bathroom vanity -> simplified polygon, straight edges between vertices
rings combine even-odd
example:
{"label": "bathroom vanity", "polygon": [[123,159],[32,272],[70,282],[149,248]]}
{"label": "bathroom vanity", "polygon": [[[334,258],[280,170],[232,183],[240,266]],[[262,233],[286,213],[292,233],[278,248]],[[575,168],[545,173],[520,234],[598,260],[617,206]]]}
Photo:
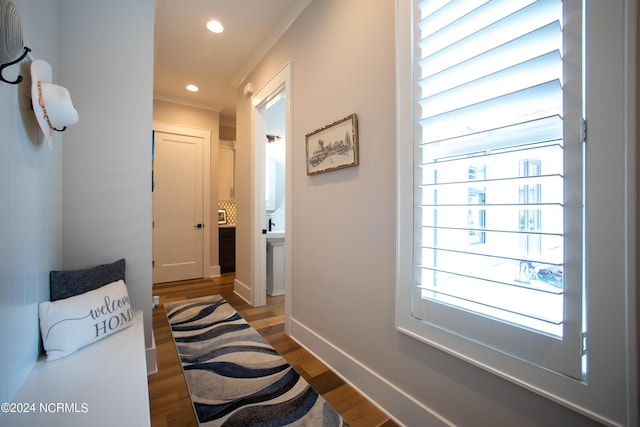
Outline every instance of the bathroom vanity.
{"label": "bathroom vanity", "polygon": [[285,293],[285,232],[269,232],[267,236],[267,293],[271,296],[281,295]]}

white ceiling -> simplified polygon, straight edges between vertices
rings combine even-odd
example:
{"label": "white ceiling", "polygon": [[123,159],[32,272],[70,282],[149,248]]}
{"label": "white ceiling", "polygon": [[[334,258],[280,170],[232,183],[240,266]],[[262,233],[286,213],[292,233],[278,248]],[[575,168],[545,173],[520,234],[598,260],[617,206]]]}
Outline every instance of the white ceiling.
{"label": "white ceiling", "polygon": [[[154,98],[219,111],[221,124],[235,125],[236,88],[312,0],[156,0],[156,13],[154,63]],[[204,26],[209,19],[217,19],[224,25],[225,31],[221,34],[210,33]],[[195,93],[185,90],[186,84],[195,84],[200,90]]]}

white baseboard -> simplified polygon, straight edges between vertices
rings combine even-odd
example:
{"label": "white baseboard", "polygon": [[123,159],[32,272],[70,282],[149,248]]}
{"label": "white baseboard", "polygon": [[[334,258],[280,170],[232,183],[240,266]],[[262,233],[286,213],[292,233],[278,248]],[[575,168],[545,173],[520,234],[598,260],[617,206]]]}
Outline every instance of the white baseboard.
{"label": "white baseboard", "polygon": [[252,289],[248,286],[236,279],[234,279],[234,293],[235,293],[248,303],[252,305]]}
{"label": "white baseboard", "polygon": [[358,391],[400,425],[412,426],[416,425],[431,426],[453,426],[453,424],[363,364],[329,342],[295,319],[291,319],[291,337],[329,367],[339,376]]}
{"label": "white baseboard", "polygon": [[152,330],[152,336],[151,338],[152,342],[151,347],[146,349],[146,354],[147,376],[152,375],[157,373],[158,369],[156,355],[156,351],[155,336]]}
{"label": "white baseboard", "polygon": [[216,266],[209,266],[209,276],[207,277],[217,277],[221,276],[221,267],[218,265],[214,265]]}

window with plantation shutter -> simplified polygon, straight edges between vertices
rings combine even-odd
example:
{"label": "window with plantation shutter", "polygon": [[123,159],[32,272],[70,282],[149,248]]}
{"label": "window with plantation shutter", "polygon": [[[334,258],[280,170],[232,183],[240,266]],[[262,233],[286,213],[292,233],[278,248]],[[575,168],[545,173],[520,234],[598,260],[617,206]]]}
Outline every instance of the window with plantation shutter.
{"label": "window with plantation shutter", "polygon": [[[580,168],[572,169],[567,177],[565,163],[582,164],[580,133],[581,113],[579,28],[565,30],[562,0],[455,1],[423,0],[416,7],[416,50],[415,89],[419,136],[415,141],[415,207],[414,250],[415,288],[412,297],[413,317],[552,369],[582,378],[582,316],[581,238],[567,242],[565,228],[566,217],[577,234],[581,234],[582,182]],[[577,34],[577,46],[566,45]],[[575,254],[572,260],[566,260],[566,253]],[[570,93],[573,84],[578,93]],[[572,140],[573,150],[566,148]]]}
{"label": "window with plantation shutter", "polygon": [[630,236],[636,236],[636,115],[637,2],[631,0],[397,0],[397,225],[396,330],[609,425],[637,425],[637,272],[635,247]]}

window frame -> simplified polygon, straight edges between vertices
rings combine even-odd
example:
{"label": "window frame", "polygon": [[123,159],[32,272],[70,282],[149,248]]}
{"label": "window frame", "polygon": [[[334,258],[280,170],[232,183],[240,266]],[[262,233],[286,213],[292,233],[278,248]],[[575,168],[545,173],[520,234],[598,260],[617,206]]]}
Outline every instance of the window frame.
{"label": "window frame", "polygon": [[[635,125],[636,109],[637,1],[621,0],[612,4],[587,0],[586,28],[587,98],[586,116],[590,121],[586,155],[588,216],[585,272],[591,285],[586,288],[586,320],[588,324],[589,370],[588,381],[580,381],[522,360],[427,324],[412,317],[411,301],[414,290],[413,235],[413,217],[416,213],[413,197],[414,152],[413,135],[419,135],[419,124],[414,120],[413,83],[413,35],[412,0],[396,0],[397,180],[396,329],[401,332],[604,423],[625,425],[637,423],[637,344],[636,223],[636,130]],[[617,174],[607,173],[612,170],[623,171]]]}

